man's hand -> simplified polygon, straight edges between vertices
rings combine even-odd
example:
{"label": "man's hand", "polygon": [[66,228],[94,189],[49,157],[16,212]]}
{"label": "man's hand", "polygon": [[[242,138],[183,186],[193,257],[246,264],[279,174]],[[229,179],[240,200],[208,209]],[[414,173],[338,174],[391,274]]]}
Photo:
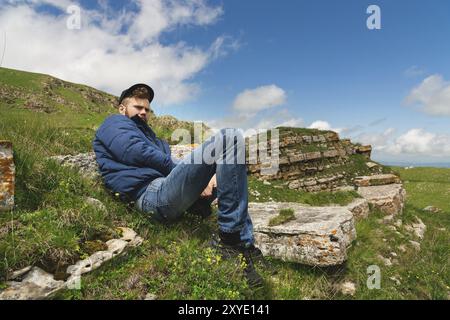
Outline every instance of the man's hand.
{"label": "man's hand", "polygon": [[217,185],[216,175],[214,175],[210,181],[208,185],[205,189],[201,194],[200,197],[210,197],[212,194],[213,188],[218,186]]}

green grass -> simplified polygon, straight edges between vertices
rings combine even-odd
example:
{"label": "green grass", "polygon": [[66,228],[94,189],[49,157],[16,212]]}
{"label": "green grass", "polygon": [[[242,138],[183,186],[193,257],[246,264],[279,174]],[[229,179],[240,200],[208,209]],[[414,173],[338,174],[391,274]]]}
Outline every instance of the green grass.
{"label": "green grass", "polygon": [[267,185],[253,177],[249,177],[248,188],[249,186],[249,202],[268,202],[272,201],[281,202],[297,202],[307,204],[314,206],[324,206],[333,204],[346,205],[350,203],[355,199],[361,197],[354,191],[321,192],[313,193],[302,191],[288,189],[285,185],[286,182],[280,180],[270,181],[271,185]]}
{"label": "green grass", "polygon": [[10,86],[28,90],[35,91],[39,90],[41,86],[41,83],[45,80],[47,76],[41,74],[26,72],[10,69],[4,68],[0,68],[0,85],[4,84]]}
{"label": "green grass", "polygon": [[282,209],[281,211],[280,209],[279,215],[270,219],[269,224],[269,226],[275,226],[283,224],[287,222],[295,219],[294,211],[291,209]]}
{"label": "green grass", "polygon": [[306,128],[302,128],[284,127],[277,127],[278,130],[279,128],[280,134],[286,132],[290,131],[295,133],[296,134],[308,136],[317,135],[322,135],[330,132],[332,131],[327,130],[323,130]]}
{"label": "green grass", "polygon": [[[295,144],[289,145],[289,149],[294,149],[298,150],[303,153],[320,152],[327,151],[328,147],[321,144],[315,143],[310,144],[304,143],[297,143],[299,144]],[[281,155],[285,156],[285,149],[281,149]]]}

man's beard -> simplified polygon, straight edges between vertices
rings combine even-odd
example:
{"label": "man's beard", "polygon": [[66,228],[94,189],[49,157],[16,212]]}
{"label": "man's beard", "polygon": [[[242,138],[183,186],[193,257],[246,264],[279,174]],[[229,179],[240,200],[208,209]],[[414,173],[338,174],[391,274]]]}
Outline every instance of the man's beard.
{"label": "man's beard", "polygon": [[[147,123],[147,117],[143,118],[141,117],[137,114],[133,117],[138,117],[142,120]],[[125,108],[125,114],[128,118],[132,118],[131,117],[128,111],[128,107],[126,110]]]}

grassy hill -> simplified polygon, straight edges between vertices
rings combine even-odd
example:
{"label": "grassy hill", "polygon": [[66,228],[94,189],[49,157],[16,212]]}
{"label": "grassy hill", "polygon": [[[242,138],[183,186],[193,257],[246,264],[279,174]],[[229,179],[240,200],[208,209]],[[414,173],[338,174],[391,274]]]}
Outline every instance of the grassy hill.
{"label": "grassy hill", "polygon": [[[407,170],[395,168],[405,182],[408,198],[402,224],[407,225],[418,215],[428,227],[420,253],[408,246],[406,252],[400,255],[398,246],[407,244],[411,237],[400,227],[400,236],[378,221],[382,216],[377,212],[357,224],[358,239],[350,251],[348,262],[342,267],[330,269],[316,268],[272,260],[277,275],[262,267],[261,271],[267,283],[263,290],[252,292],[241,277],[242,267],[238,261],[222,261],[207,245],[211,233],[217,229],[214,216],[205,221],[191,216],[174,225],[168,227],[150,223],[146,217],[112,198],[100,183],[82,178],[75,171],[60,166],[46,158],[53,155],[86,152],[90,150],[92,137],[96,129],[106,116],[115,112],[114,97],[89,87],[69,83],[47,76],[0,68],[0,139],[13,141],[16,167],[16,211],[0,214],[0,289],[5,286],[5,280],[10,272],[32,264],[56,273],[63,280],[65,266],[91,254],[99,240],[110,239],[118,233],[116,226],[128,226],[137,231],[145,240],[143,245],[112,261],[82,278],[81,290],[69,290],[58,294],[55,298],[72,299],[140,299],[151,292],[161,299],[244,299],[252,298],[285,299],[349,299],[336,290],[335,283],[346,279],[354,281],[358,287],[354,298],[448,299],[450,278],[449,264],[450,188],[450,169],[419,168]],[[250,188],[276,200],[297,201],[317,205],[348,202],[352,194],[314,194],[285,192],[251,179]],[[381,290],[369,290],[366,286],[368,265],[380,265],[377,254],[386,255],[393,251],[399,253],[399,264],[383,269]],[[93,197],[103,202],[107,208],[107,212],[86,203],[86,197]],[[171,132],[155,118],[155,130],[167,137]],[[427,205],[434,205],[443,210],[438,213],[429,213],[422,210]],[[397,284],[392,278],[400,279],[401,285]]]}
{"label": "grassy hill", "polygon": [[[34,124],[32,120],[49,122],[47,127],[58,129],[62,129],[61,133],[68,136],[73,136],[75,141],[84,141],[80,144],[76,144],[74,151],[87,149],[81,146],[90,147],[88,143],[99,124],[109,115],[117,113],[117,97],[87,86],[68,82],[46,75],[3,68],[0,68],[0,117],[6,121],[17,124],[24,120],[24,125]],[[153,115],[149,117],[149,122],[157,134],[170,142],[170,137],[173,130],[177,128],[185,128],[193,132],[193,124],[188,122],[178,120],[169,115],[157,116]],[[13,117],[13,121],[8,121],[9,117]],[[208,128],[204,126],[204,131]]]}

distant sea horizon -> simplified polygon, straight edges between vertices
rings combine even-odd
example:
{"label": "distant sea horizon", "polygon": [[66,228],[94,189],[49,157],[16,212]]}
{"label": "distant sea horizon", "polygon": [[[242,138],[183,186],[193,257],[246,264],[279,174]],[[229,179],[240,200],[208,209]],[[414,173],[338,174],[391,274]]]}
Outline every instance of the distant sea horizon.
{"label": "distant sea horizon", "polygon": [[443,162],[425,162],[421,163],[409,162],[405,162],[385,161],[377,161],[380,163],[384,165],[390,166],[409,167],[425,167],[446,168],[450,168],[450,162],[447,163]]}

